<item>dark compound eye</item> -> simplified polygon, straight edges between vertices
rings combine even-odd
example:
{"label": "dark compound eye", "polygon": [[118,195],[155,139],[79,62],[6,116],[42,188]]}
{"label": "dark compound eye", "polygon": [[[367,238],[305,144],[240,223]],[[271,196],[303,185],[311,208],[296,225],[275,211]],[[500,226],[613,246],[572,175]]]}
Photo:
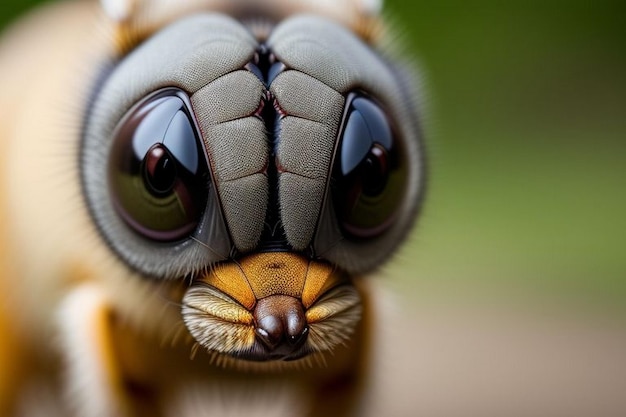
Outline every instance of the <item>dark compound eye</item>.
{"label": "dark compound eye", "polygon": [[405,193],[407,168],[403,150],[394,134],[391,123],[381,108],[371,99],[358,95],[352,95],[341,131],[332,182],[332,195],[339,223],[346,237],[356,239],[370,238],[380,235],[392,225],[396,213]]}
{"label": "dark compound eye", "polygon": [[194,232],[207,202],[210,176],[199,137],[195,127],[185,94],[180,90],[169,89],[155,93],[134,106],[121,121],[116,130],[109,162],[109,179],[110,189],[117,212],[132,229],[143,237],[159,241],[170,241],[179,240]]}

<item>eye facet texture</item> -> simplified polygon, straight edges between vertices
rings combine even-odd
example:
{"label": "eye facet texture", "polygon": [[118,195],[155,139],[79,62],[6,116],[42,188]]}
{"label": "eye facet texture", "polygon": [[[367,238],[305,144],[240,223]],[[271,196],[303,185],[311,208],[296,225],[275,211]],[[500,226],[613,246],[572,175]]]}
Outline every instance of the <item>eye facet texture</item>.
{"label": "eye facet texture", "polygon": [[156,33],[120,60],[104,81],[87,116],[82,154],[83,182],[87,202],[98,227],[117,254],[138,271],[159,278],[177,278],[235,256],[264,248],[268,239],[282,242],[287,249],[324,259],[350,273],[363,273],[380,265],[402,241],[413,220],[422,187],[421,133],[415,106],[394,65],[344,27],[320,17],[298,15],[278,23],[267,39],[256,39],[244,24],[220,14],[199,14],[182,19]]}
{"label": "eye facet texture", "polygon": [[117,127],[109,160],[109,183],[116,210],[128,225],[141,236],[158,241],[172,241],[187,237],[196,227],[207,202],[209,172],[184,92],[173,89],[167,89],[150,96],[133,107]]}
{"label": "eye facet texture", "polygon": [[[256,151],[267,144],[262,123],[254,124],[252,113],[262,99],[263,88],[244,79],[242,68],[253,59],[257,44],[250,31],[234,19],[221,14],[198,14],[183,18],[158,31],[113,65],[97,89],[85,120],[83,144],[81,151],[82,181],[87,204],[100,232],[117,254],[133,269],[154,278],[176,279],[228,258],[235,243],[243,247],[242,238],[255,242],[260,235],[267,198],[263,195],[268,186],[260,174],[251,179],[248,172],[226,172],[211,166],[209,177],[202,179],[206,205],[200,209],[196,227],[192,227],[186,210],[178,208],[179,218],[175,230],[189,220],[190,233],[180,231],[179,237],[162,235],[156,240],[144,234],[146,230],[154,230],[155,225],[144,220],[140,233],[120,213],[120,197],[115,195],[110,173],[117,127],[135,106],[163,89],[175,88],[183,92],[189,99],[187,115],[194,115],[203,148],[211,164],[229,165],[222,156],[242,137],[255,146],[254,150],[240,153],[236,165],[254,171],[266,162],[267,154]],[[168,173],[158,147],[152,149],[150,179],[155,192],[168,190]],[[165,145],[172,158],[178,157],[177,176],[187,159],[166,140]],[[243,231],[230,229],[225,217],[234,216],[242,220],[232,224],[241,225]],[[198,153],[198,171],[203,169],[205,153]],[[163,138],[149,138],[146,151]],[[185,176],[185,187],[190,190],[193,186]],[[145,177],[139,179],[143,188]]]}
{"label": "eye facet texture", "polygon": [[[413,98],[413,84],[387,57],[365,43],[349,30],[329,20],[309,15],[298,15],[281,22],[273,31],[267,42],[274,55],[286,68],[269,86],[285,116],[279,124],[280,137],[278,142],[277,159],[282,169],[278,188],[282,220],[287,237],[294,248],[311,248],[314,254],[352,273],[363,273],[379,266],[394,252],[410,230],[423,191],[424,171],[421,144],[421,132],[417,104]],[[354,92],[362,92],[364,97],[371,97],[379,108],[384,110],[393,133],[393,146],[388,150],[381,138],[378,148],[364,142],[372,167],[350,177],[333,175],[341,157],[338,145],[343,115],[349,100]],[[338,197],[332,188],[340,181],[347,190],[351,180],[365,176],[367,171],[370,179],[363,182],[369,189],[354,200],[352,211],[339,211]],[[388,177],[376,170],[388,156],[394,162],[395,147],[405,161],[390,170]],[[371,197],[383,188],[382,202]],[[360,164],[364,155],[357,153],[354,160]]]}

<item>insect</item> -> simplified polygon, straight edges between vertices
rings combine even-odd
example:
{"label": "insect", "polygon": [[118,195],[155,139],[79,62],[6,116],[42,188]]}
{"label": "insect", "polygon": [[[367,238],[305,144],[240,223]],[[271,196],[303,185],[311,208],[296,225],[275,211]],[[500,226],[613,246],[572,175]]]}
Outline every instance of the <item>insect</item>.
{"label": "insect", "polygon": [[1,353],[1,413],[92,416],[279,415],[347,415],[356,413],[366,379],[373,329],[375,295],[364,278],[392,256],[414,222],[423,193],[424,166],[417,101],[409,72],[378,48],[383,28],[375,2],[196,1],[180,2],[112,1],[58,4],[38,13],[8,35],[1,52],[3,172],[2,219],[2,266],[0,327],[6,337]]}

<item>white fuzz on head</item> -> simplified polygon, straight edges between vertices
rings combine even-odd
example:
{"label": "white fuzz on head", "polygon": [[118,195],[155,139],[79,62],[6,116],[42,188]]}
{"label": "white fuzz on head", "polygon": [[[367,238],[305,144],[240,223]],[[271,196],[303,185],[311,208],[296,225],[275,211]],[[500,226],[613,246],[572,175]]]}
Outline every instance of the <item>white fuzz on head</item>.
{"label": "white fuzz on head", "polygon": [[100,0],[101,5],[108,17],[117,22],[123,21],[128,19],[131,13],[133,0]]}
{"label": "white fuzz on head", "polygon": [[382,11],[383,5],[383,0],[357,0],[357,3],[359,3],[360,8],[364,13],[372,15],[378,15]]}

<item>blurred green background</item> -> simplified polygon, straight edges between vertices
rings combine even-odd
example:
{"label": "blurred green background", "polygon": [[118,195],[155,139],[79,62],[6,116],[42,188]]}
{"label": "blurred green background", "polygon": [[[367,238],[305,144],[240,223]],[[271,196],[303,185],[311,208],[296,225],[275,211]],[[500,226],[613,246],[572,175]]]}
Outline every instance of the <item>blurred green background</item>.
{"label": "blurred green background", "polygon": [[[436,2],[387,0],[385,8],[412,54],[418,57],[426,77],[427,139],[431,171],[428,198],[419,225],[410,242],[387,271],[399,286],[427,294],[434,292],[463,296],[499,293],[548,300],[563,300],[602,308],[613,307],[622,310],[626,299],[626,13],[623,1],[482,1],[440,0]],[[5,0],[1,7],[0,23],[2,27],[16,15],[39,1]]]}
{"label": "blurred green background", "polygon": [[431,115],[428,140],[432,178],[428,203],[405,264],[419,281],[429,277],[439,282],[446,291],[503,291],[511,294],[524,293],[620,307],[626,299],[626,10],[624,1],[490,1],[468,2],[449,0],[434,2],[388,0],[388,9],[408,32],[409,42],[426,69]]}

